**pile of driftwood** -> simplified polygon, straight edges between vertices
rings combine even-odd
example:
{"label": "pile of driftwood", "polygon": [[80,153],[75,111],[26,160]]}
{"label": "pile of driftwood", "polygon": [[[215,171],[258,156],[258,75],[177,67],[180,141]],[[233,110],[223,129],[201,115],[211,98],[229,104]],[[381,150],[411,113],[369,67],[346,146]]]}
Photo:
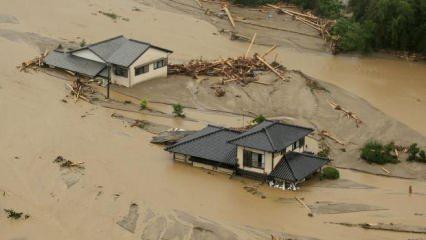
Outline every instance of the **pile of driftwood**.
{"label": "pile of driftwood", "polygon": [[25,62],[21,62],[23,63],[19,66],[16,67],[21,71],[25,71],[30,68],[31,69],[35,70],[39,67],[43,66],[44,62],[44,58],[48,55],[48,51],[43,52],[40,56],[36,57],[35,58]]}
{"label": "pile of driftwood", "polygon": [[74,81],[72,85],[68,83],[66,83],[66,84],[70,90],[72,95],[74,96],[74,101],[76,102],[80,99],[84,100],[85,101],[90,102],[89,98],[84,95],[84,92],[92,92],[92,94],[94,90],[89,86],[83,83],[79,77],[77,77]]}
{"label": "pile of driftwood", "polygon": [[282,14],[286,14],[291,16],[296,20],[301,22],[311,27],[319,32],[324,39],[330,39],[331,37],[330,31],[331,27],[337,22],[334,20],[332,20],[320,18],[316,16],[309,12],[305,13],[303,13],[278,6],[277,5],[267,4],[267,6],[268,6],[275,9],[280,13]]}
{"label": "pile of driftwood", "polygon": [[269,64],[259,55],[256,54],[252,57],[243,57],[223,59],[214,61],[208,61],[200,59],[192,60],[186,64],[169,64],[168,69],[168,74],[181,74],[191,76],[195,78],[198,76],[210,76],[223,77],[222,84],[224,84],[235,81],[246,84],[250,82],[256,81],[256,75],[260,72],[273,71],[279,78],[283,79],[284,68],[276,63]]}

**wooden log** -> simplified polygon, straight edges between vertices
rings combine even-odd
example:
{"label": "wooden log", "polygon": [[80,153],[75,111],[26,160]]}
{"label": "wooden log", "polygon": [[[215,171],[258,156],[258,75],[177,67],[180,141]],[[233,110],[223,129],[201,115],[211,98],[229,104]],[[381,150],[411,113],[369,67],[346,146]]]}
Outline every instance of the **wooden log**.
{"label": "wooden log", "polygon": [[224,4],[223,9],[227,15],[230,22],[233,28],[235,28],[235,23],[233,18],[227,6],[225,5]]}
{"label": "wooden log", "polygon": [[303,202],[305,201],[302,201],[299,197],[295,197],[296,200],[303,206],[311,213],[311,209]]}
{"label": "wooden log", "polygon": [[333,136],[327,131],[326,130],[322,130],[319,134],[320,136],[327,137],[330,139],[331,139],[337,143],[341,145],[345,145],[344,142]]}
{"label": "wooden log", "polygon": [[277,48],[277,45],[275,45],[273,46],[265,52],[262,56],[262,58],[265,58],[266,56]]}
{"label": "wooden log", "polygon": [[380,168],[387,174],[390,174],[390,171],[383,167]]}
{"label": "wooden log", "polygon": [[195,2],[200,6],[198,7],[202,8],[202,4],[201,4],[200,0],[195,0]]}
{"label": "wooden log", "polygon": [[251,42],[245,54],[245,58],[247,58],[250,51],[253,45],[256,38],[256,35],[258,34],[254,33],[253,38],[252,36]]}
{"label": "wooden log", "polygon": [[262,58],[258,55],[256,53],[255,57],[265,65],[280,78],[284,80],[284,76],[283,76],[274,68]]}

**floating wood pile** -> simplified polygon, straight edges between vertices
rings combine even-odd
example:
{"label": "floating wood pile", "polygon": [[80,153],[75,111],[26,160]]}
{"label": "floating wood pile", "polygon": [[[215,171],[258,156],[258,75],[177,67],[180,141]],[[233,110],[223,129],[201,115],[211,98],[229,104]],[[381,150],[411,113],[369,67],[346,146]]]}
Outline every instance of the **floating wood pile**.
{"label": "floating wood pile", "polygon": [[39,67],[43,66],[45,57],[48,55],[48,51],[45,52],[41,54],[41,55],[30,60],[22,63],[20,66],[17,66],[20,72],[25,71],[30,68],[31,69],[35,70]]}
{"label": "floating wood pile", "polygon": [[254,57],[248,57],[250,58],[243,57],[223,59],[214,61],[208,61],[200,59],[192,60],[186,64],[169,64],[168,69],[168,74],[179,74],[191,76],[195,78],[199,76],[210,76],[223,77],[222,83],[224,84],[235,81],[246,84],[250,82],[256,81],[256,76],[258,72],[262,72],[271,71],[276,74],[279,78],[283,79],[284,69],[283,67],[276,63],[267,63],[265,59],[255,53]]}

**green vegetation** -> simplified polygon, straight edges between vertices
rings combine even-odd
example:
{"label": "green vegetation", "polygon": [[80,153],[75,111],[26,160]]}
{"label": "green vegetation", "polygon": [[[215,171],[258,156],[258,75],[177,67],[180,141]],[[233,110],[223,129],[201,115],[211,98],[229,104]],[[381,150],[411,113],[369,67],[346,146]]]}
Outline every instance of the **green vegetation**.
{"label": "green vegetation", "polygon": [[142,99],[144,100],[141,100],[139,106],[140,104],[140,109],[142,110],[147,108],[148,104],[147,100],[146,99]]}
{"label": "green vegetation", "polygon": [[395,143],[391,142],[385,145],[382,144],[377,141],[374,140],[370,140],[365,144],[361,150],[361,158],[365,160],[370,163],[382,164],[391,163],[397,163],[399,162],[397,158],[394,154],[396,148]]}
{"label": "green vegetation", "polygon": [[351,51],[364,52],[364,53],[372,51],[372,42],[374,38],[374,25],[370,20],[362,24],[353,20],[348,19],[344,18],[340,18],[333,27],[330,33],[337,38],[336,46],[338,50],[347,52]]}
{"label": "green vegetation", "polygon": [[[6,217],[14,219],[20,219],[22,217],[23,213],[21,212],[16,212],[15,210],[11,209],[4,209],[4,210],[8,216]],[[27,214],[25,214],[24,217],[26,219],[28,219],[30,216]]]}
{"label": "green vegetation", "polygon": [[83,38],[82,41],[80,43],[80,47],[82,47],[86,46],[86,42]]}
{"label": "green vegetation", "polygon": [[321,141],[319,145],[319,147],[320,151],[317,154],[318,157],[327,158],[329,157],[330,152],[330,148],[325,142]]}
{"label": "green vegetation", "polygon": [[382,49],[402,51],[418,52],[426,55],[426,2],[422,0],[351,0],[349,4],[349,9],[354,14],[351,19],[340,18],[337,22],[332,31],[336,36],[340,36],[337,45],[338,49],[342,51],[366,51],[374,49]]}
{"label": "green vegetation", "polygon": [[263,123],[262,122],[266,120],[266,118],[262,115],[261,114],[259,115],[251,121],[255,124]]}
{"label": "green vegetation", "polygon": [[174,104],[172,105],[173,109],[173,114],[178,117],[183,117],[185,116],[183,112],[184,107],[181,104],[177,103],[178,104]]}
{"label": "green vegetation", "polygon": [[408,156],[407,161],[413,161],[426,163],[426,152],[418,147],[416,143],[413,143],[413,144],[409,146],[408,151]]}
{"label": "green vegetation", "polygon": [[321,174],[320,179],[329,179],[334,180],[339,178],[340,177],[340,173],[339,172],[336,168],[332,167],[326,167],[322,170]]}
{"label": "green vegetation", "polygon": [[341,12],[343,8],[343,6],[340,0],[290,0],[289,2],[298,6],[303,9],[307,9],[312,10],[315,14],[325,18],[331,19],[335,19],[339,17]]}

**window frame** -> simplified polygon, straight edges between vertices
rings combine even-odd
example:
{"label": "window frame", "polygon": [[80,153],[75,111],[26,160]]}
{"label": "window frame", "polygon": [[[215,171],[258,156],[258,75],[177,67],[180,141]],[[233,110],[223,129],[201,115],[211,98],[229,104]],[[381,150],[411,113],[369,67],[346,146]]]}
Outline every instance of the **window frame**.
{"label": "window frame", "polygon": [[[156,70],[164,67],[167,66],[167,60],[168,59],[164,58],[156,61],[154,61],[153,65],[153,69]],[[158,63],[162,63],[161,66],[158,66]]]}
{"label": "window frame", "polygon": [[128,78],[129,74],[129,69],[125,67],[117,65],[115,65],[114,68],[114,75],[122,77]]}
{"label": "window frame", "polygon": [[[148,73],[150,69],[149,66],[151,64],[144,64],[146,65],[142,65],[135,67],[134,66],[135,76],[137,76]],[[141,69],[143,69],[143,72],[137,72]]]}
{"label": "window frame", "polygon": [[[260,169],[264,170],[265,168],[266,163],[265,162],[265,154],[259,153],[244,149],[243,152],[243,167],[248,167],[253,168]],[[257,160],[255,159],[253,159],[253,155],[257,155]],[[255,162],[257,162],[257,164],[252,164]]]}

